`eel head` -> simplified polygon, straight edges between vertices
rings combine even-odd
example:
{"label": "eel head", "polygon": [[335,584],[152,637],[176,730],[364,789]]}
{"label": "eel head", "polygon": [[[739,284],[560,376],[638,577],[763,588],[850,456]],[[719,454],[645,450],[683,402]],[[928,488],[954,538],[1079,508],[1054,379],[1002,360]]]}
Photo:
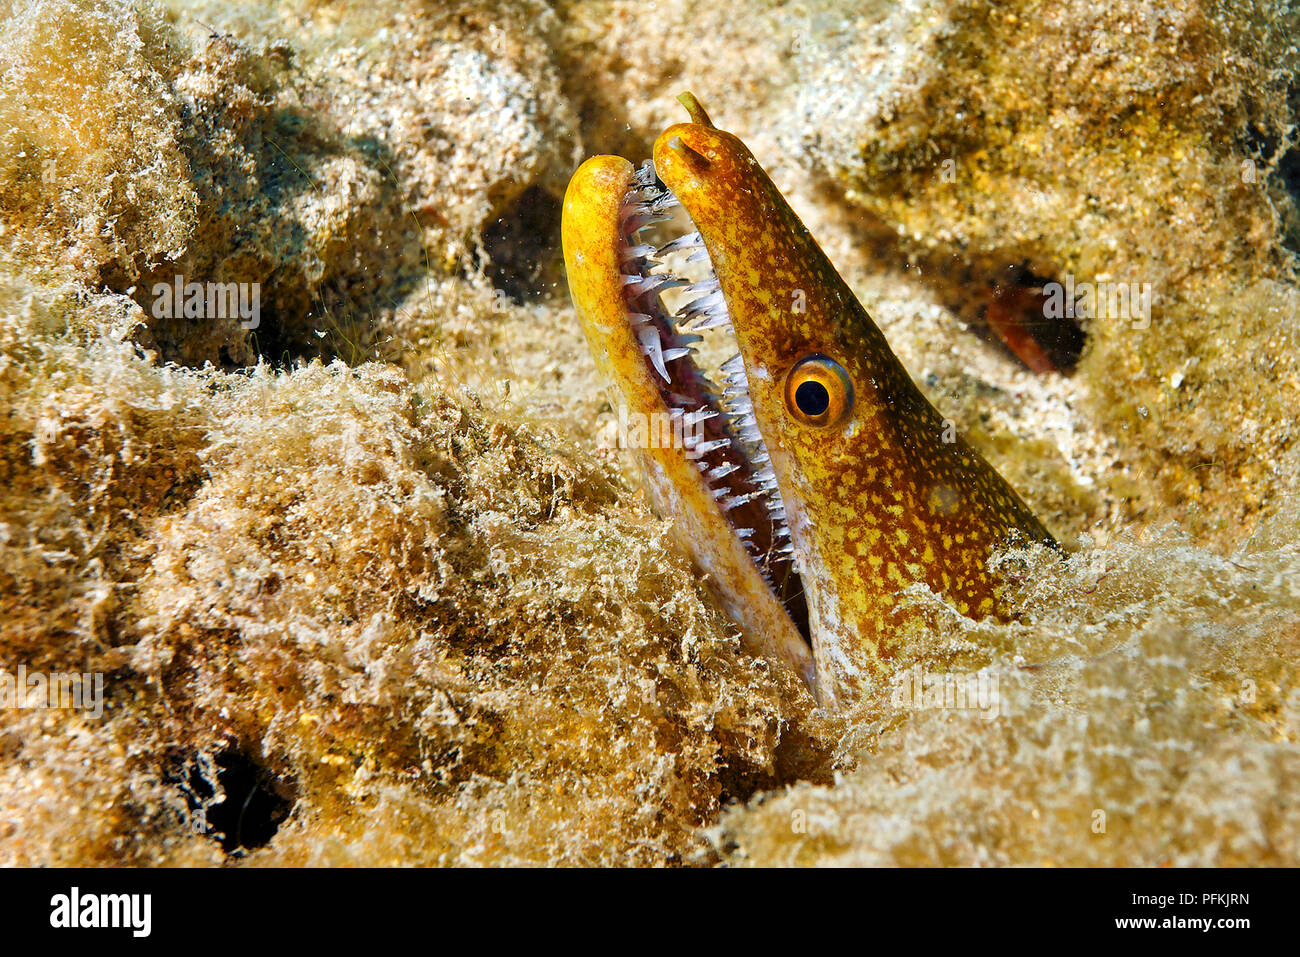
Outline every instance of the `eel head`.
{"label": "eel head", "polygon": [[[588,341],[624,416],[673,425],[667,441],[635,441],[651,499],[757,652],[784,661],[799,672],[825,704],[843,706],[887,674],[917,618],[903,592],[926,588],[970,618],[1005,614],[1004,585],[990,569],[989,556],[1008,541],[1055,543],[1014,491],[917,389],[882,334],[744,143],[714,126],[694,96],[683,95],[692,122],[671,126],[655,141],[653,161],[637,169],[618,157],[592,157],[577,171],[565,196],[562,229],[568,280]],[[702,331],[734,336],[736,353],[709,376],[696,360]],[[659,245],[644,241],[645,231],[681,204],[697,231]],[[688,284],[671,266],[686,250],[706,267],[704,278]]]}

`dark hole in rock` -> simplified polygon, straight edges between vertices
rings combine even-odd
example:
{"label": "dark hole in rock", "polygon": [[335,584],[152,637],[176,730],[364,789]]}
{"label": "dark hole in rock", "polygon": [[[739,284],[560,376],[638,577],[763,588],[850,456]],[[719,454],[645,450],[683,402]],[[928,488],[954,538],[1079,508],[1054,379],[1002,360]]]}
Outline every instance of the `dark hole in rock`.
{"label": "dark hole in rock", "polygon": [[[327,364],[337,358],[353,366],[377,358],[374,339],[386,305],[399,301],[417,281],[411,272],[350,280],[338,276],[309,289],[295,279],[239,282],[225,275],[211,280],[189,275],[182,266],[164,265],[137,282],[118,275],[119,292],[128,293],[148,316],[147,326],[136,334],[139,346],[157,351],[162,360],[199,369],[210,362],[226,372],[249,368],[261,361],[280,371],[316,359]],[[192,315],[178,312],[176,301],[189,302],[191,284],[197,291]],[[179,275],[183,297],[169,291],[161,308],[155,289],[174,290]]]}
{"label": "dark hole in rock", "polygon": [[1071,373],[1075,370],[1086,344],[1086,335],[1076,319],[1066,315],[1054,315],[1047,307],[1048,292],[1054,281],[1048,277],[1036,274],[1025,264],[1016,264],[996,272],[988,282],[988,297],[980,312],[990,337],[1001,343],[1023,364],[1032,371]]}
{"label": "dark hole in rock", "polygon": [[488,257],[485,274],[494,287],[519,304],[542,294],[558,280],[559,247],[560,200],[542,188],[534,186],[526,189],[509,209],[483,230],[481,238]]}
{"label": "dark hole in rock", "polygon": [[[857,244],[882,263],[893,263],[934,294],[938,301],[977,335],[1003,346],[1010,356],[1028,367],[1070,374],[1076,369],[1088,338],[1077,318],[1051,318],[1044,307],[1055,270],[1050,252],[1026,247],[954,248],[945,244],[930,246],[901,239],[893,225],[876,216],[864,213],[853,222]],[[827,194],[836,204],[854,205],[842,190],[826,185]]]}
{"label": "dark hole in rock", "polygon": [[1286,225],[1285,245],[1294,252],[1300,253],[1300,147],[1294,147],[1284,154],[1279,161],[1277,171],[1280,182],[1291,200],[1292,208],[1285,213]]}
{"label": "dark hole in rock", "polygon": [[[317,359],[327,364],[337,357],[356,364],[369,357],[358,355],[353,343],[359,336],[352,304],[333,296],[327,308],[323,294],[318,292],[310,302],[295,300],[293,308],[285,315],[273,306],[263,306],[258,327],[248,331],[248,354],[224,367],[228,371],[249,366],[260,359],[276,370],[290,370],[298,364]],[[270,302],[276,302],[276,289],[272,286],[267,297]],[[224,361],[232,358],[227,355],[222,355]]]}
{"label": "dark hole in rock", "polygon": [[[237,748],[230,747],[217,754],[209,768],[215,770],[216,788],[200,763],[190,767],[184,789],[195,828],[206,836],[216,839],[227,853],[251,850],[267,845],[292,810],[294,800],[286,793],[291,790]],[[212,802],[219,789],[223,797],[217,804]]]}
{"label": "dark hole in rock", "polygon": [[1281,159],[1278,170],[1281,179],[1286,191],[1300,204],[1300,147],[1290,149]]}

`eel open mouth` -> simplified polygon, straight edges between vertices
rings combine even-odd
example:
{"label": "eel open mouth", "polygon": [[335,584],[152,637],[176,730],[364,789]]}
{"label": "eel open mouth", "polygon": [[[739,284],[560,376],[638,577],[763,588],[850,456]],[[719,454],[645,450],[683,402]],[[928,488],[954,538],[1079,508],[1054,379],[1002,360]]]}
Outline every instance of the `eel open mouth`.
{"label": "eel open mouth", "polygon": [[[810,637],[808,605],[795,566],[796,554],[776,475],[754,417],[745,366],[733,341],[727,353],[717,338],[731,334],[728,308],[703,242],[692,224],[679,236],[664,235],[670,217],[686,223],[685,209],[657,177],[653,162],[636,169],[625,158],[595,155],[582,164],[566,190],[561,224],[567,280],[588,343],[622,421],[650,422],[650,436],[623,435],[645,474],[647,494],[659,515],[671,520],[670,533],[741,631],[742,640],[750,652],[790,666],[817,695],[818,677]],[[701,357],[732,355],[710,375]],[[672,442],[661,441],[667,423]],[[686,274],[700,270],[693,282]]]}
{"label": "eel open mouth", "polygon": [[[793,549],[786,511],[767,449],[755,419],[744,364],[737,348],[723,293],[698,230],[657,245],[648,241],[659,223],[667,223],[682,205],[656,175],[653,162],[647,159],[634,173],[619,210],[618,253],[627,318],[661,398],[673,418],[681,417],[685,455],[694,462],[734,535],[739,538],[772,593],[782,604],[805,641],[809,641],[807,608],[799,576],[793,565]],[[724,337],[732,343],[731,357],[720,364],[716,382],[703,370],[698,350],[708,332],[710,337]],[[706,276],[693,282],[674,272],[673,265],[685,253],[685,264],[701,263]],[[673,310],[665,304],[665,293],[682,301]]]}

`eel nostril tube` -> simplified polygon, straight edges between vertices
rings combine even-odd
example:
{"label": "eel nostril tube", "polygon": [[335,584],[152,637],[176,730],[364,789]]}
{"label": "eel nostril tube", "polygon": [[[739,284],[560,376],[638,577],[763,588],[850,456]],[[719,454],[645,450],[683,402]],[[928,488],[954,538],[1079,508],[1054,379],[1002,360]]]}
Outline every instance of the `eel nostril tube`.
{"label": "eel nostril tube", "polygon": [[687,111],[692,122],[712,129],[716,128],[702,105],[694,94],[688,91],[678,96],[677,100]]}

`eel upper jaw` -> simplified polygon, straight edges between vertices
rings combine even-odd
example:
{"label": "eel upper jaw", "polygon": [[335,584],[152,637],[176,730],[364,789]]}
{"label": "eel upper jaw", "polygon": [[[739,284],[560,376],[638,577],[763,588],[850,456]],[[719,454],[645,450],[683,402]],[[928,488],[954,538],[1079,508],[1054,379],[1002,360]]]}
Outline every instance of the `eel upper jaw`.
{"label": "eel upper jaw", "polygon": [[[637,170],[616,157],[593,157],[577,172],[566,193],[562,229],[570,288],[595,358],[629,413],[663,416],[683,425],[681,447],[637,449],[651,498],[660,513],[674,520],[674,537],[700,567],[753,650],[788,663],[816,693],[817,680],[806,634],[806,615],[780,492],[749,404],[745,366],[738,355],[723,365],[721,384],[715,385],[695,363],[694,350],[699,330],[729,326],[726,305],[715,278],[690,285],[666,272],[660,257],[691,248],[693,258],[708,258],[697,232],[656,248],[642,241],[641,232],[678,204],[676,198],[657,181],[651,163]],[[661,293],[683,286],[693,297],[674,314],[663,305]]]}

